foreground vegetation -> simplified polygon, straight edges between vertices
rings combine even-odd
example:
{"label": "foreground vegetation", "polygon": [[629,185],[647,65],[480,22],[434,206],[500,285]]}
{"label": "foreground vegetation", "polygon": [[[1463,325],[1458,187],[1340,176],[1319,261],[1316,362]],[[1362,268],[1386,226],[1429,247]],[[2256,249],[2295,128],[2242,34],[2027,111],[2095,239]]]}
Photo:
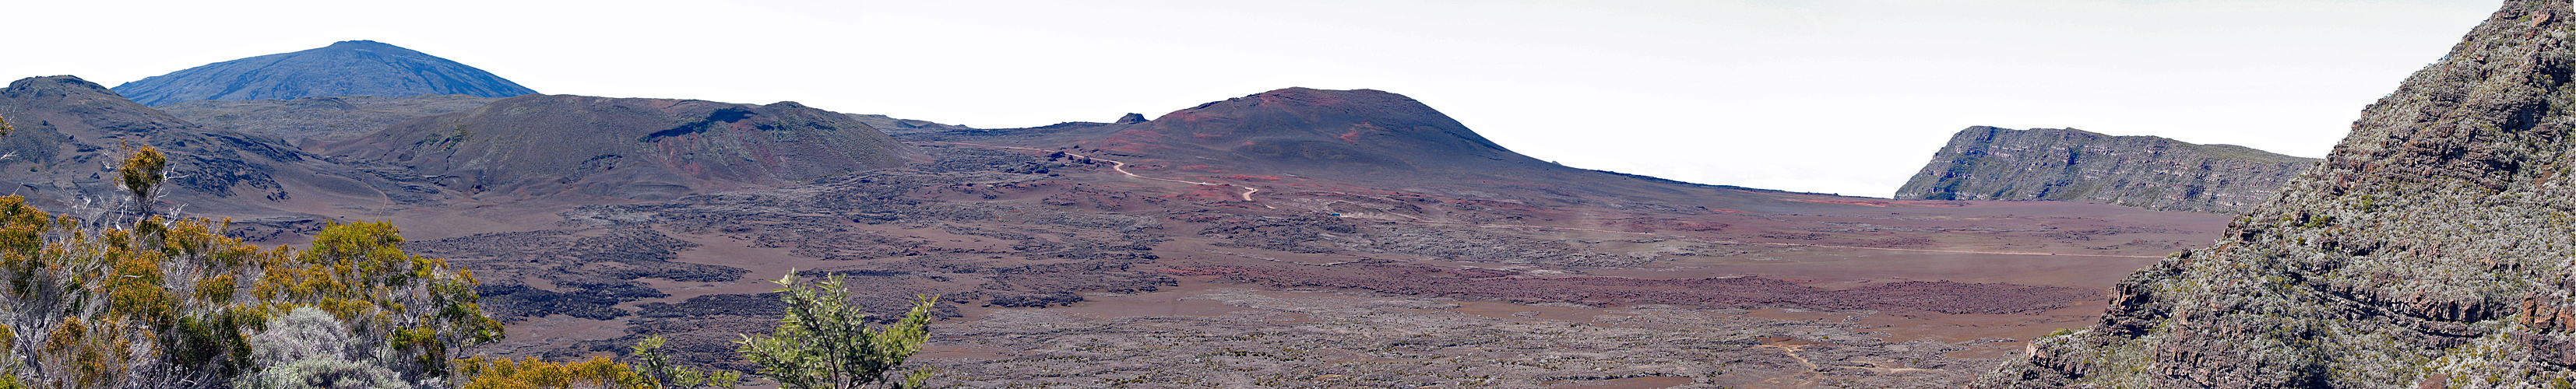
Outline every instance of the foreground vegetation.
{"label": "foreground vegetation", "polygon": [[[398,230],[387,222],[329,223],[303,250],[284,246],[265,249],[222,235],[230,221],[163,217],[153,208],[169,160],[151,146],[132,150],[118,173],[131,199],[88,220],[38,210],[20,196],[0,197],[0,388],[617,388],[730,387],[744,380],[740,373],[682,368],[661,353],[663,338],[651,337],[634,347],[627,363],[603,357],[579,362],[458,357],[459,350],[503,337],[503,325],[478,307],[473,273],[442,260],[405,253]],[[935,298],[924,297],[910,314],[894,325],[870,330],[837,276],[818,283],[799,283],[792,274],[780,280],[790,309],[773,335],[743,338],[743,354],[761,365],[767,378],[793,388],[918,387],[931,372],[891,373],[927,339],[928,312]],[[10,129],[0,120],[0,137]]]}

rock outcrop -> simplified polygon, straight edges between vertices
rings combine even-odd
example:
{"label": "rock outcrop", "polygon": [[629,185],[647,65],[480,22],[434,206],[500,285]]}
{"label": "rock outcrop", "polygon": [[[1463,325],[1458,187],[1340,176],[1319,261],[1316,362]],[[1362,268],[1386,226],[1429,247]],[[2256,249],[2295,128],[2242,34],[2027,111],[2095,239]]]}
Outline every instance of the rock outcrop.
{"label": "rock outcrop", "polygon": [[345,96],[399,97],[403,96],[457,94],[481,97],[506,97],[538,93],[491,73],[456,62],[404,48],[372,41],[341,41],[322,48],[219,62],[121,84],[112,90],[136,102],[155,107],[195,100],[290,100],[310,97]]}
{"label": "rock outcrop", "polygon": [[2203,145],[2150,136],[2113,136],[2072,129],[2040,129],[2018,130],[1975,125],[1960,132],[1893,196],[1900,200],[2031,200],[2090,201],[2160,210],[2229,213],[2240,213],[2276,195],[2280,187],[2319,160],[2270,153],[2240,146],[2218,144]]}
{"label": "rock outcrop", "polygon": [[527,95],[499,100],[474,109],[410,120],[365,137],[323,146],[327,154],[358,163],[384,163],[407,167],[419,175],[439,177],[438,184],[479,196],[501,195],[525,199],[571,193],[639,200],[661,200],[704,191],[782,185],[860,170],[898,166],[923,158],[918,151],[847,115],[785,102],[763,105],[734,104],[694,100],[611,98],[565,95]]}
{"label": "rock outcrop", "polygon": [[336,96],[304,98],[291,100],[204,100],[184,102],[157,107],[164,112],[200,125],[292,140],[342,140],[356,138],[410,119],[471,109],[499,99],[464,95],[420,95],[404,97]]}
{"label": "rock outcrop", "polygon": [[2324,163],[2289,183],[2278,198],[2237,219],[2216,245],[2173,255],[2123,281],[2097,326],[2035,341],[2029,358],[2011,362],[1976,385],[1988,388],[2134,387],[2185,388],[2323,387],[2565,387],[2576,367],[2576,267],[2576,170],[2576,93],[2576,76],[2575,8],[2558,0],[2511,0],[2440,60],[2410,76],[2395,92],[2368,107]]}

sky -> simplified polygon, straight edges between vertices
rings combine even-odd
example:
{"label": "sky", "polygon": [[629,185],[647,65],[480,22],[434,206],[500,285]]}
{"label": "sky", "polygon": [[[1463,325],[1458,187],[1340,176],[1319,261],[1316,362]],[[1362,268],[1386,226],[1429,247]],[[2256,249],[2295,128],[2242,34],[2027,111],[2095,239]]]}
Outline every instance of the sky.
{"label": "sky", "polygon": [[990,128],[1030,127],[1069,121],[1108,122],[1130,111],[1151,117],[1213,101],[1282,88],[1373,89],[1403,94],[1430,105],[1509,149],[1566,165],[1713,184],[1886,198],[1956,132],[1970,126],[2061,128],[2247,146],[2289,155],[2321,158],[2363,109],[2442,54],[2499,5],[2496,0],[2118,0],[1266,1],[655,1],[448,0],[433,2],[270,1],[184,2],[48,1],[11,5],[9,54],[0,58],[0,79],[70,74],[109,86],[215,62],[322,47],[342,40],[376,40],[478,67],[544,93],[621,97],[682,98],[757,104],[794,100],[817,108]]}

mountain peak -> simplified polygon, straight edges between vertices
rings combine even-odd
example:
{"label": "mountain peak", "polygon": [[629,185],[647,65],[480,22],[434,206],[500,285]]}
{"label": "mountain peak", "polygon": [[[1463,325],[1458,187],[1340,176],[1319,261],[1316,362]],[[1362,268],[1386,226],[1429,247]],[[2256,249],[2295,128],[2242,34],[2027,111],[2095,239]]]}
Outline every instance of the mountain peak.
{"label": "mountain peak", "polygon": [[139,103],[152,106],[199,100],[289,100],[308,97],[345,96],[397,97],[430,94],[461,94],[482,97],[506,97],[538,93],[519,84],[470,66],[398,46],[367,40],[339,41],[325,47],[288,53],[267,55],[209,64],[119,85],[112,90]]}
{"label": "mountain peak", "polygon": [[1179,140],[1208,148],[1233,151],[1266,158],[1349,166],[1353,164],[1405,168],[1425,164],[1452,165],[1441,161],[1519,161],[1528,159],[1480,136],[1457,121],[1423,103],[1403,95],[1370,89],[1332,90],[1292,87],[1212,102],[1162,115],[1154,120],[1130,125],[1130,135]]}

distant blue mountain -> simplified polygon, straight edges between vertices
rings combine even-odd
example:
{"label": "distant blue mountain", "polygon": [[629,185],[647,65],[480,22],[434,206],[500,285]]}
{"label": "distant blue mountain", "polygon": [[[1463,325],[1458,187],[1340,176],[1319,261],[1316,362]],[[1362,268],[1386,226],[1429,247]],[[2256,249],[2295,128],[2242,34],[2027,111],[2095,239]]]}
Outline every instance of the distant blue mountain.
{"label": "distant blue mountain", "polygon": [[289,100],[308,97],[345,96],[398,97],[431,94],[460,94],[483,97],[506,97],[539,93],[488,72],[456,62],[393,45],[364,40],[338,42],[323,48],[246,58],[210,64],[122,84],[112,90],[136,102],[151,106],[202,100]]}

